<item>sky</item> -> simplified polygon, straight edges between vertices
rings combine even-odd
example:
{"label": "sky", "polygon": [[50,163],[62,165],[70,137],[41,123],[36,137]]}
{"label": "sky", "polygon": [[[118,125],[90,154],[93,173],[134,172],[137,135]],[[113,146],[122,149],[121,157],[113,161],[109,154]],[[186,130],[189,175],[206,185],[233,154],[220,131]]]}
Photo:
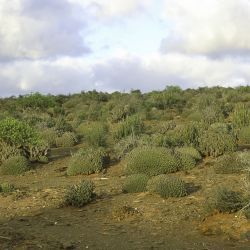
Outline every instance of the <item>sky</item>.
{"label": "sky", "polygon": [[139,89],[144,92],[163,89],[168,85],[179,85],[182,89],[209,86],[236,86],[250,84],[250,0],[112,0],[0,0],[0,96],[21,95],[34,92],[57,94],[66,94],[92,90],[109,92],[118,91],[129,91],[133,89]]}

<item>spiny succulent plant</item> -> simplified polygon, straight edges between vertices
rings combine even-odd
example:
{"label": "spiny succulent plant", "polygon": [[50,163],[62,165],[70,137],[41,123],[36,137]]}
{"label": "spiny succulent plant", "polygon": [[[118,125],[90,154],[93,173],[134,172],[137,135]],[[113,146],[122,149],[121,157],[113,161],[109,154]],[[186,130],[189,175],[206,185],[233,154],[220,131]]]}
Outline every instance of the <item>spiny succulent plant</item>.
{"label": "spiny succulent plant", "polygon": [[124,184],[123,185],[122,189],[124,193],[135,193],[142,192],[146,191],[147,181],[148,183],[149,178],[147,175],[143,174],[133,174],[135,175],[128,176]]}
{"label": "spiny succulent plant", "polygon": [[65,195],[64,201],[65,199],[65,205],[67,205],[77,207],[81,207],[87,204],[93,200],[94,196],[94,187],[95,187],[93,182],[88,180],[85,180],[80,183],[75,185],[70,186]]}
{"label": "spiny succulent plant", "polygon": [[187,191],[185,182],[179,178],[177,177],[170,176],[164,175],[158,175],[160,176],[156,176],[149,180],[148,183],[147,188],[150,192],[159,194],[160,196],[164,198],[173,197],[182,197],[187,195]]}
{"label": "spiny succulent plant", "polygon": [[67,170],[67,174],[69,175],[88,174],[97,173],[101,171],[103,169],[108,157],[106,153],[103,149],[99,148],[90,148],[86,149],[80,149],[77,153],[73,154],[71,159]]}
{"label": "spiny succulent plant", "polygon": [[176,172],[178,170],[179,162],[175,155],[169,150],[165,148],[161,147],[143,147],[141,148],[136,148],[129,153],[125,159],[125,172],[128,174],[134,174],[138,173],[145,174],[149,176],[159,175],[160,174]]}

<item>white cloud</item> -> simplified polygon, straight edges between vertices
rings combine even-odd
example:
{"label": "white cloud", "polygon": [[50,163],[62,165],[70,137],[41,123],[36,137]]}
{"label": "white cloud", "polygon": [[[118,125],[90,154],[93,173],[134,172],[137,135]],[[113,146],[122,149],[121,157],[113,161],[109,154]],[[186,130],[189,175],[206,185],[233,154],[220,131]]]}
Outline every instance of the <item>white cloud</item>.
{"label": "white cloud", "polygon": [[[202,56],[193,56],[173,53],[165,55],[159,53],[155,53],[145,56],[137,56],[123,52],[98,61],[87,61],[83,58],[78,58],[66,57],[52,61],[40,60],[34,62],[30,61],[18,61],[14,63],[2,64],[0,68],[0,89],[1,95],[8,95],[38,91],[45,93],[66,93],[79,92],[82,90],[87,90],[96,89],[102,91],[109,91],[139,89],[143,91],[148,91],[158,89],[162,89],[168,84],[177,84],[184,88],[192,87],[222,85],[223,86],[236,86],[250,82],[250,62],[237,61],[230,58],[226,58],[221,60],[215,60]],[[9,86],[7,89],[6,84]]]}
{"label": "white cloud", "polygon": [[104,0],[68,0],[69,2],[78,4],[85,8],[88,8],[88,12],[89,10],[95,17],[100,19],[121,18],[125,16],[129,15],[137,11],[138,10],[146,9],[153,1],[153,0]]}
{"label": "white cloud", "polygon": [[89,51],[80,33],[81,31],[82,33],[86,25],[85,21],[78,18],[75,12],[74,6],[70,5],[66,0],[35,0],[15,0],[11,1],[7,0],[0,0],[0,60],[5,60],[29,58],[34,59],[45,57],[51,57],[61,55],[79,55]]}
{"label": "white cloud", "polygon": [[183,53],[187,53],[204,54],[216,57],[225,55],[242,56],[250,53],[250,35],[249,31],[250,15],[250,1],[248,0],[194,0],[183,0],[179,1],[175,0],[164,0],[165,4],[164,11],[164,16],[171,25],[170,31],[167,37],[162,42],[161,48],[163,52],[169,53],[167,52],[177,51]]}
{"label": "white cloud", "polygon": [[[250,35],[248,28],[250,21],[250,1],[246,0],[163,0],[159,1],[147,0],[44,0],[0,0],[0,96],[22,94],[37,91],[45,93],[67,93],[95,89],[105,91],[139,89],[146,91],[157,89],[162,89],[168,84],[178,84],[184,88],[191,87],[220,85],[227,86],[234,86],[250,82]],[[153,51],[152,47],[147,49],[149,39],[153,40],[151,36],[154,36],[155,44],[163,38],[160,52]],[[155,25],[162,25],[157,32],[153,32]],[[161,10],[164,17],[162,24],[159,19]],[[91,55],[86,56],[90,46],[93,51]],[[134,24],[133,29],[129,28],[128,21]],[[144,18],[140,18],[140,13],[144,13]],[[145,18],[149,21],[145,25]],[[166,27],[166,33],[162,32]],[[164,8],[160,3],[164,3]]]}

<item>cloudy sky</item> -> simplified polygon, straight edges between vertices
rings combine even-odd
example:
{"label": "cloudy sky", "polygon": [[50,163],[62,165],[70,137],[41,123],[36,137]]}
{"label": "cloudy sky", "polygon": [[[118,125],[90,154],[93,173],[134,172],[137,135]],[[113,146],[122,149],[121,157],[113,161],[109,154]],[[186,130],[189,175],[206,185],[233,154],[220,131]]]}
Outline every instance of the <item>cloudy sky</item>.
{"label": "cloudy sky", "polygon": [[0,96],[6,96],[22,94],[38,91],[45,93],[72,93],[84,90],[117,91],[128,91],[132,89],[140,89],[144,91],[163,89],[166,85],[175,84],[185,88],[191,87],[220,85],[225,86],[236,86],[250,83],[250,0],[244,0],[71,0],[0,0]]}

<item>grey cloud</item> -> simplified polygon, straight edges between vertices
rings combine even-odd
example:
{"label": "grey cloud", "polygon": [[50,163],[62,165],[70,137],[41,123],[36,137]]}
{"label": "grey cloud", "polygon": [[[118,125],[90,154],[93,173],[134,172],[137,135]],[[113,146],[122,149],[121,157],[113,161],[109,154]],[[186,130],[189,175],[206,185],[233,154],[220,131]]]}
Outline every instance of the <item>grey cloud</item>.
{"label": "grey cloud", "polygon": [[[179,84],[182,88],[195,87],[199,84],[210,85],[216,85],[220,82],[228,82],[229,85],[234,86],[236,81],[237,84],[244,83],[248,78],[250,81],[250,75],[248,70],[250,63],[239,64],[234,70],[231,69],[232,64],[228,65],[226,61],[219,66],[212,61],[189,57],[173,55],[165,57],[158,54],[156,57],[149,58],[145,61],[144,57],[118,57],[106,59],[101,62],[87,62],[82,58],[65,58],[52,61],[22,61],[6,64],[2,64],[0,68],[0,76],[6,76],[0,78],[0,92],[2,96],[39,91],[43,93],[49,93],[56,94],[63,93],[65,94],[95,89],[101,91],[129,91],[132,89],[140,89],[144,92],[163,89],[167,84]],[[212,77],[206,73],[214,70]],[[244,76],[240,83],[241,77]]]}
{"label": "grey cloud", "polygon": [[250,15],[250,2],[247,0],[234,1],[236,0],[202,0],[204,1],[196,0],[183,1],[169,0],[164,0],[165,4],[165,18],[171,25],[168,31],[168,35],[161,41],[160,51],[166,54],[175,51],[181,53],[188,54],[205,55],[212,58],[235,57],[250,57],[250,40],[249,29]]}
{"label": "grey cloud", "polygon": [[87,23],[84,18],[84,9],[81,9],[82,16],[79,15],[78,11],[73,4],[69,4],[67,0],[55,0],[51,1],[47,0],[35,0],[18,0],[19,5],[14,7],[13,2],[6,0],[2,0],[3,4],[2,10],[0,9],[0,61],[16,59],[33,59],[59,56],[63,55],[78,56],[82,54],[90,53],[90,48],[85,44],[83,35],[87,28]]}
{"label": "grey cloud", "polygon": [[107,63],[98,64],[93,67],[94,77],[93,76],[94,81],[98,83],[100,89],[103,90],[107,89],[113,91],[128,91],[132,89],[140,89],[144,92],[163,89],[167,84],[172,84],[177,83],[183,88],[187,87],[189,82],[181,76],[172,73],[167,71],[163,72],[159,72],[158,70],[153,67],[148,68],[143,65],[143,61],[139,59],[125,60],[117,59],[113,59],[106,62]]}

